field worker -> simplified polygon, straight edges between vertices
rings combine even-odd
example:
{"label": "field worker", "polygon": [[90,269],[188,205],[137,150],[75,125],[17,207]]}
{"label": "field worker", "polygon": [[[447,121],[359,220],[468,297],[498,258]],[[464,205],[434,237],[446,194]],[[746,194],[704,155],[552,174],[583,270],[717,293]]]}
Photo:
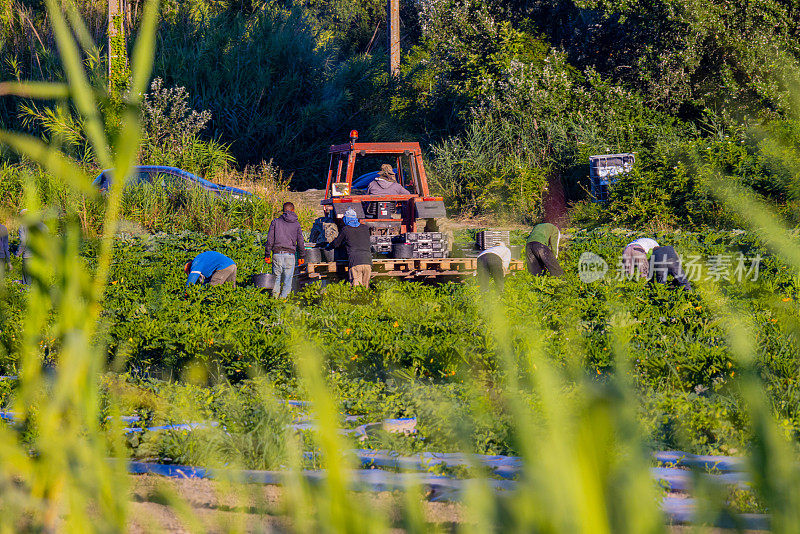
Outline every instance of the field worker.
{"label": "field worker", "polygon": [[304,261],[305,245],[300,224],[293,203],[286,201],[283,205],[283,214],[272,221],[269,228],[265,250],[265,258],[268,263],[272,262],[272,272],[276,278],[272,291],[274,297],[283,299],[287,298],[292,289],[292,283],[296,264],[302,265]]}
{"label": "field worker", "polygon": [[679,287],[683,287],[686,291],[691,291],[691,285],[688,279],[682,270],[680,258],[672,246],[658,246],[653,249],[651,255],[649,268],[655,282],[663,284],[667,283],[668,277],[672,277],[672,284]]}
{"label": "field worker", "polygon": [[330,206],[325,206],[324,215],[316,219],[312,225],[309,235],[309,242],[317,244],[319,246],[326,245],[335,239],[339,231],[332,213]]}
{"label": "field worker", "polygon": [[[22,283],[26,285],[31,285],[31,278],[28,269],[28,259],[32,257],[33,254],[29,247],[29,228],[23,223],[21,223],[18,230],[19,242],[16,254],[22,261],[21,275],[22,273]],[[45,233],[49,230],[43,222],[40,221],[35,225],[39,232]],[[20,212],[20,216],[24,216],[28,210],[23,208]]]}
{"label": "field worker", "polygon": [[623,272],[629,277],[633,277],[635,272],[638,271],[640,277],[645,279],[649,277],[648,264],[652,250],[660,245],[654,239],[646,238],[640,238],[628,244],[624,249],[622,258]]}
{"label": "field worker", "polygon": [[208,285],[215,286],[230,282],[236,288],[236,281],[237,267],[234,261],[228,257],[216,251],[205,251],[196,256],[191,262],[187,262],[184,267],[184,272],[188,275],[187,282],[187,286],[200,282]]}
{"label": "field worker", "polygon": [[351,208],[345,212],[343,219],[344,225],[336,238],[327,248],[332,249],[345,245],[348,260],[350,281],[353,286],[362,286],[369,287],[372,267],[372,259],[369,228],[359,222],[356,212]]}
{"label": "field worker", "polygon": [[390,164],[383,164],[376,178],[368,185],[367,192],[370,195],[409,195],[410,193],[396,181],[396,175]]}
{"label": "field worker", "polygon": [[8,230],[6,226],[0,223],[0,262],[4,263],[7,270],[12,270],[11,257],[9,245],[9,235]]}
{"label": "field worker", "polygon": [[557,259],[560,240],[560,230],[554,224],[548,223],[542,223],[535,226],[527,238],[526,253],[527,266],[530,273],[534,275],[541,275],[545,271],[552,276],[562,276],[564,272]]}
{"label": "field worker", "polygon": [[511,252],[509,248],[502,243],[498,245],[485,250],[480,253],[477,258],[477,273],[478,281],[482,288],[488,289],[490,279],[494,282],[495,288],[498,293],[503,291],[505,273],[508,271],[511,259]]}

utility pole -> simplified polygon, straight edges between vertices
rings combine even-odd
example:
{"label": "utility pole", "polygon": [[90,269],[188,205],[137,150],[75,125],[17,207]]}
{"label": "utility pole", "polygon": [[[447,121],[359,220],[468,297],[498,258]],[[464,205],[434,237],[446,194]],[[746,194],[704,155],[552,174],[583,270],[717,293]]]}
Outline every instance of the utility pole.
{"label": "utility pole", "polygon": [[389,59],[389,71],[391,76],[397,76],[400,72],[400,27],[399,4],[400,0],[387,0],[387,20]]}
{"label": "utility pole", "polygon": [[112,88],[118,84],[120,76],[126,78],[127,66],[127,56],[124,19],[125,11],[124,0],[108,0],[108,74],[109,88]]}

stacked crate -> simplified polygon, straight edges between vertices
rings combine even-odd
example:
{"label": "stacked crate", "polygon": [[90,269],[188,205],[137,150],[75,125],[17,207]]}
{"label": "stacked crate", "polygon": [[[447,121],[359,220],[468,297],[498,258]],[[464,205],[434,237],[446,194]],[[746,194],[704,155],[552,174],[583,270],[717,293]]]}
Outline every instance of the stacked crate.
{"label": "stacked crate", "polygon": [[476,233],[476,249],[483,250],[502,244],[508,247],[510,246],[510,232],[507,230],[503,231],[497,230],[486,230]]}
{"label": "stacked crate", "polygon": [[635,154],[629,153],[623,153],[619,154],[597,155],[590,156],[590,177],[591,193],[594,202],[605,202],[610,199],[611,191],[619,176],[631,171],[635,162]]}
{"label": "stacked crate", "polygon": [[411,233],[411,232],[393,238],[395,243],[409,244],[413,246],[412,258],[445,258],[447,253],[446,236],[440,232],[419,232]]}
{"label": "stacked crate", "polygon": [[392,252],[392,236],[388,235],[370,235],[371,252],[374,254],[388,254]]}

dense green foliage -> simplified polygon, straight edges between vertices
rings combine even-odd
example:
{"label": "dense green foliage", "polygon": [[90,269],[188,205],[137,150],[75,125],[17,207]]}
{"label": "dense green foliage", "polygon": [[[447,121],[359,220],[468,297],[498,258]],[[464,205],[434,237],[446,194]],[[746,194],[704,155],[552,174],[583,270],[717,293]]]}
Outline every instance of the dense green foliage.
{"label": "dense green foliage", "polygon": [[[181,120],[151,127],[146,119],[142,162],[178,165],[210,176],[232,163],[240,166],[270,160],[295,174],[294,186],[320,186],[329,144],[343,141],[352,127],[361,131],[363,140],[421,140],[427,148],[433,184],[456,212],[533,220],[539,217],[549,184],[561,180],[570,202],[586,197],[588,154],[636,151],[638,172],[616,191],[617,205],[608,210],[579,208],[578,218],[645,227],[657,219],[662,226],[693,224],[727,227],[732,222],[702,197],[695,174],[723,169],[777,203],[792,201],[796,171],[770,163],[775,154],[763,139],[783,139],[791,130],[793,67],[798,56],[796,12],[786,3],[717,1],[701,5],[684,0],[663,0],[647,3],[467,0],[401,1],[404,52],[401,77],[390,80],[386,73],[384,2],[340,0],[287,0],[264,2],[164,2],[153,74],[165,81],[157,90],[181,93],[182,108],[204,110],[207,128],[186,129],[170,137],[158,133]],[[9,59],[0,68],[3,78],[62,79],[53,54],[52,32],[38,8],[8,3],[1,48]],[[21,126],[63,140],[66,150],[90,164],[93,156],[82,137],[80,121],[65,108],[36,107],[23,99],[0,100],[0,123]],[[104,40],[102,15],[95,5],[78,3],[98,44]],[[86,50],[95,85],[103,87],[103,46]],[[702,154],[690,166],[683,159],[698,151]],[[731,139],[745,141],[731,153]],[[114,130],[112,103],[107,128]]]}

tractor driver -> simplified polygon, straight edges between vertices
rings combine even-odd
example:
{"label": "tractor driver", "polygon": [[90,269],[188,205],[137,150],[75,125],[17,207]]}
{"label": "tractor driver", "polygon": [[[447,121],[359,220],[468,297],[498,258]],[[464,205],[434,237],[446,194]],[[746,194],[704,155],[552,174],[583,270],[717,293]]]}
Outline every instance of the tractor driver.
{"label": "tractor driver", "polygon": [[397,182],[395,173],[390,164],[383,164],[375,179],[368,185],[367,192],[370,195],[380,196],[397,195],[410,195],[409,191]]}

